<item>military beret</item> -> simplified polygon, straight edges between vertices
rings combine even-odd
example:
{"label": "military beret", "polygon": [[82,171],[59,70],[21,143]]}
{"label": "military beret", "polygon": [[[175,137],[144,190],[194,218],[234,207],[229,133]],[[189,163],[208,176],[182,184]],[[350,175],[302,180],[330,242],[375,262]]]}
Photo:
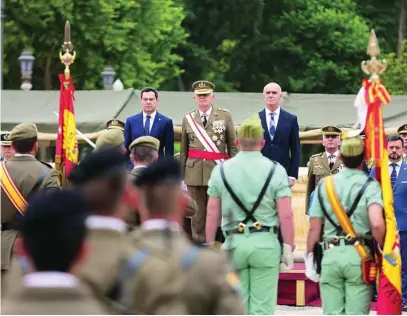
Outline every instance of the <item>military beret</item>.
{"label": "military beret", "polygon": [[160,159],[152,163],[142,170],[138,178],[135,179],[134,184],[137,186],[150,186],[163,183],[174,182],[180,182],[182,179],[181,170],[181,166],[179,161],[173,158],[167,158]]}
{"label": "military beret", "polygon": [[6,131],[1,131],[1,140],[0,145],[3,146],[9,146],[11,145],[11,141],[9,139],[10,132]]}
{"label": "military beret", "polygon": [[346,157],[353,157],[358,156],[362,154],[364,150],[364,141],[358,136],[354,137],[352,137],[342,140],[340,147],[340,154]]}
{"label": "military beret", "polygon": [[259,116],[256,114],[249,118],[244,121],[239,127],[237,133],[238,137],[243,137],[252,138],[259,137],[263,136],[264,132]]}
{"label": "military beret", "polygon": [[115,119],[114,119],[106,122],[106,128],[109,129],[118,129],[124,131],[125,123],[123,121]]}
{"label": "military beret", "polygon": [[110,129],[102,131],[98,138],[97,138],[94,151],[120,146],[124,144],[124,134],[121,130],[117,129]]}
{"label": "military beret", "polygon": [[323,127],[321,130],[323,135],[341,135],[342,131],[342,130],[335,126],[328,125],[328,126]]}
{"label": "military beret", "polygon": [[407,134],[407,124],[403,124],[405,125],[400,126],[397,131],[399,135],[400,134]]}
{"label": "military beret", "polygon": [[69,176],[68,180],[75,184],[83,184],[90,181],[102,179],[110,176],[119,172],[127,170],[127,160],[121,151],[117,147],[104,150],[96,151],[90,154],[83,159],[80,164],[76,165]]}
{"label": "military beret", "polygon": [[27,139],[31,138],[36,137],[38,136],[38,132],[37,127],[34,123],[21,123],[16,126],[12,129],[8,138],[11,141],[15,141]]}
{"label": "military beret", "polygon": [[159,140],[153,137],[149,136],[141,136],[136,139],[130,144],[129,149],[131,150],[136,146],[140,145],[142,146],[149,147],[156,150],[157,151],[159,150],[160,142]]}
{"label": "military beret", "polygon": [[192,84],[192,89],[194,90],[195,94],[207,94],[212,93],[215,88],[215,85],[211,82],[203,80],[199,80],[201,81],[197,81]]}

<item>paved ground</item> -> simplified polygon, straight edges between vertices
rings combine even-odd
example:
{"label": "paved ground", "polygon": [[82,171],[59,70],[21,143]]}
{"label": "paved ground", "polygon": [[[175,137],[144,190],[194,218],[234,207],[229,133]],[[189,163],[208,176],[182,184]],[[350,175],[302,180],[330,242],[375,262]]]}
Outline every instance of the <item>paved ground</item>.
{"label": "paved ground", "polygon": [[[322,308],[318,307],[300,307],[292,306],[278,305],[276,309],[275,315],[322,315]],[[371,312],[370,315],[376,315],[376,312]],[[403,312],[403,315],[407,315],[407,312]]]}

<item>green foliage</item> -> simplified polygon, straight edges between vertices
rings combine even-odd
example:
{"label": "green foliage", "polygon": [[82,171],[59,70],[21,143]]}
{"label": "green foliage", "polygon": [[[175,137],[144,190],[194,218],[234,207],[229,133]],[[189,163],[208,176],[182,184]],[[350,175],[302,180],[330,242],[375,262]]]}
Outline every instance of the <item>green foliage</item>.
{"label": "green foliage", "polygon": [[385,56],[388,66],[387,70],[381,76],[383,82],[391,95],[407,95],[407,41],[404,41],[403,51],[399,59],[395,53],[390,53]]}
{"label": "green foliage", "polygon": [[20,84],[18,57],[24,48],[31,47],[35,56],[33,85],[35,89],[58,88],[57,74],[63,71],[58,55],[63,39],[65,20],[70,20],[72,40],[77,54],[77,59],[70,69],[77,89],[101,89],[103,85],[101,73],[106,65],[110,64],[116,70],[116,76],[122,80],[126,87],[132,86],[137,87],[148,85],[159,86],[162,82],[178,75],[181,71],[179,64],[183,58],[173,53],[173,49],[184,43],[186,38],[185,32],[181,25],[184,15],[182,6],[178,6],[171,0],[139,0],[135,1],[119,0],[78,0],[74,1],[62,0],[47,1],[41,0],[34,1],[8,0],[5,9],[6,22],[4,26],[5,42],[4,62],[5,88],[18,88]]}

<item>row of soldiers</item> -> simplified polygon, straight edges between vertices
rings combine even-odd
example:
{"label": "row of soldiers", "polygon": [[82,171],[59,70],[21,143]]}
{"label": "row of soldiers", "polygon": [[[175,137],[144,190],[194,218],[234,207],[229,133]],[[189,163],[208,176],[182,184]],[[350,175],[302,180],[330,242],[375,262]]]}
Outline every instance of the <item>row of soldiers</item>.
{"label": "row of soldiers", "polygon": [[[23,124],[14,127],[8,138],[15,153],[7,162],[2,163],[2,235],[2,314],[98,314],[116,313],[137,314],[244,314],[240,289],[240,283],[233,266],[229,264],[226,255],[218,251],[193,244],[182,229],[183,220],[190,201],[183,190],[180,163],[174,159],[158,159],[158,142],[149,136],[134,140],[131,146],[131,157],[136,167],[130,175],[127,169],[127,163],[121,141],[117,144],[117,130],[105,130],[97,142],[95,152],[87,156],[73,170],[68,179],[70,188],[60,189],[55,170],[35,159],[38,133],[35,124]],[[135,225],[141,225],[135,230],[128,215],[138,213]]]}

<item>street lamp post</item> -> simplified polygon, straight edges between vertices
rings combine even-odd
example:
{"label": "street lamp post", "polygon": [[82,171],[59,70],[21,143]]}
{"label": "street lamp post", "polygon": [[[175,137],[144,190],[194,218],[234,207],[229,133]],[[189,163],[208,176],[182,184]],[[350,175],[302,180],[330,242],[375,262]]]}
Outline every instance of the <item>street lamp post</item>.
{"label": "street lamp post", "polygon": [[102,73],[104,84],[104,89],[107,90],[111,90],[113,87],[113,83],[115,74],[116,74],[114,70],[111,66],[106,66],[103,72]]}
{"label": "street lamp post", "polygon": [[22,83],[20,88],[23,90],[28,91],[32,89],[31,77],[32,73],[33,65],[35,58],[30,51],[23,51],[19,58],[18,59],[20,62],[20,66],[22,77]]}

